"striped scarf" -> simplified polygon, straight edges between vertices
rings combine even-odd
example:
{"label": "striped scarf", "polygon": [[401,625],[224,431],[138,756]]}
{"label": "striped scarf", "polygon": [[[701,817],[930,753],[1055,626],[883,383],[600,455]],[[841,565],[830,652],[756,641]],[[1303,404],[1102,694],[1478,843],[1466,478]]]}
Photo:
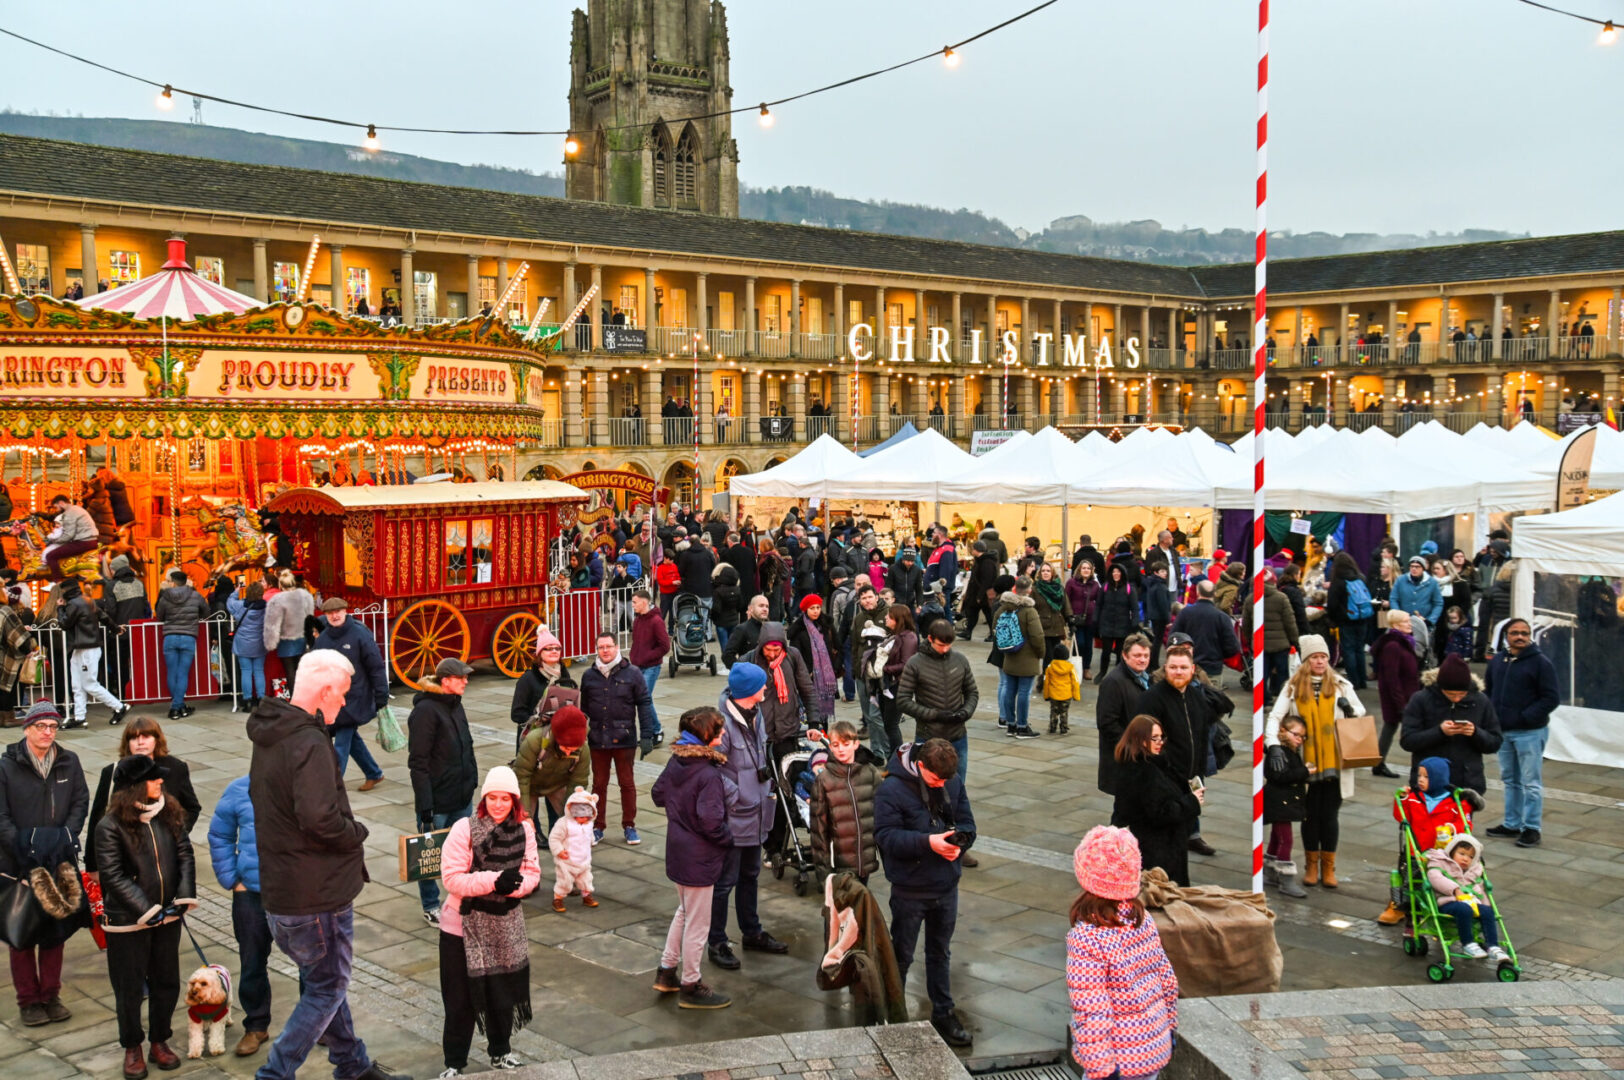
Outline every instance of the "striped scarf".
{"label": "striped scarf", "polygon": [[[463,919],[463,936],[470,986],[470,998],[480,1031],[486,1031],[487,1017],[493,1013],[511,1012],[515,1029],[528,1023],[532,1015],[529,994],[529,946],[520,899],[516,897],[491,895],[463,898],[460,908]],[[471,872],[497,872],[522,866],[528,843],[527,829],[511,813],[500,825],[480,813],[470,819]]]}

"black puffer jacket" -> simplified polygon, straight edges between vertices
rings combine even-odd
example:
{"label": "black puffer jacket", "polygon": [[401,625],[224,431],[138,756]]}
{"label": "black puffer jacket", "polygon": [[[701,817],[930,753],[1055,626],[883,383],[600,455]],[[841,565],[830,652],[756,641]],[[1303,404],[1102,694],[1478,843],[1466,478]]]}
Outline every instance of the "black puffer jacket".
{"label": "black puffer jacket", "polygon": [[1095,718],[1100,737],[1097,784],[1100,790],[1107,794],[1116,794],[1116,765],[1114,751],[1129,723],[1138,713],[1138,703],[1146,688],[1141,687],[1133,671],[1124,664],[1114,666],[1101,682],[1097,693]]}
{"label": "black puffer jacket", "polygon": [[196,906],[195,863],[191,842],[182,830],[158,819],[129,826],[108,814],[95,827],[97,869],[104,898],[107,932],[132,932],[148,929],[147,921],[172,904]]}
{"label": "black puffer jacket", "polygon": [[594,749],[628,749],[653,739],[654,715],[651,698],[641,672],[622,655],[606,675],[592,662],[581,676],[581,707],[588,717],[588,743]]}
{"label": "black puffer jacket", "polygon": [[367,880],[363,845],[368,833],[352,814],[331,738],[319,718],[281,699],[265,697],[249,716],[246,726],[252,745],[249,793],[254,812],[264,907],[268,913],[289,916],[334,912],[352,903]]}
{"label": "black puffer jacket", "polygon": [[[1435,685],[1439,671],[1435,669],[1421,675],[1422,689],[1412,697],[1404,709],[1400,746],[1413,755],[1408,784],[1413,789],[1416,783],[1416,766],[1422,758],[1437,756],[1445,758],[1450,764],[1450,777],[1456,787],[1467,788],[1482,794],[1487,790],[1482,757],[1497,752],[1502,742],[1502,733],[1493,705],[1474,675],[1474,688],[1458,703],[1451,702]],[[1440,726],[1448,720],[1473,723],[1475,729],[1471,735],[1445,735]]]}
{"label": "black puffer jacket", "polygon": [[681,578],[680,591],[702,598],[710,598],[712,594],[711,572],[716,564],[716,559],[709,549],[695,538],[677,543],[674,560]]}
{"label": "black puffer jacket", "polygon": [[1306,816],[1306,786],[1311,776],[1299,752],[1288,750],[1282,743],[1267,748],[1264,766],[1264,824],[1302,822]]}
{"label": "black puffer jacket", "polygon": [[408,718],[408,764],[414,795],[416,815],[420,818],[430,813],[445,814],[466,809],[470,804],[480,781],[462,696],[441,691],[432,676],[422,681],[425,688],[414,696],[412,710]]}
{"label": "black puffer jacket", "polygon": [[66,638],[69,651],[102,648],[102,634],[97,610],[83,596],[76,582],[68,581],[59,586],[59,605],[57,620]]}
{"label": "black puffer jacket", "polygon": [[969,660],[959,651],[951,650],[945,655],[939,654],[928,639],[904,665],[896,694],[900,713],[916,719],[915,742],[921,744],[930,738],[941,738],[951,742],[965,735],[967,719],[978,706],[979,692]]}
{"label": "black puffer jacket", "polygon": [[103,580],[102,595],[99,606],[113,626],[122,627],[139,620],[152,618],[152,609],[144,586],[126,561],[115,569],[112,578]]}
{"label": "black puffer jacket", "polygon": [[1123,585],[1116,587],[1106,587],[1100,596],[1098,610],[1098,631],[1101,638],[1111,640],[1126,638],[1138,629],[1138,592],[1130,586]]}
{"label": "black puffer jacket", "polygon": [[1190,827],[1200,816],[1201,805],[1164,755],[1120,763],[1117,767],[1117,789],[1112,818],[1113,824],[1130,829],[1139,844],[1143,869],[1160,867],[1174,883],[1186,887],[1190,885],[1187,847]]}
{"label": "black puffer jacket", "polygon": [[819,879],[834,871],[849,870],[866,879],[879,868],[879,850],[874,839],[874,802],[882,778],[872,753],[865,747],[859,746],[853,764],[849,766],[831,758],[823,772],[813,781],[810,814],[811,855],[819,870]]}
{"label": "black puffer jacket", "polygon": [[[1204,774],[1209,745],[1208,728],[1213,718],[1206,694],[1194,677],[1181,691],[1158,675],[1139,699],[1135,714],[1149,715],[1161,725],[1165,739],[1163,755],[1172,774],[1181,780],[1191,779]],[[1119,766],[1117,781],[1118,794],[1123,793],[1125,779]]]}
{"label": "black puffer jacket", "polygon": [[23,739],[10,745],[0,757],[0,872],[14,876],[30,867],[18,867],[17,858],[24,839],[31,829],[59,829],[74,847],[84,829],[89,803],[89,791],[79,759],[73,752],[61,746],[56,747],[56,758],[48,777],[42,778],[29,759],[31,752]]}
{"label": "black puffer jacket", "polygon": [[711,620],[715,626],[730,630],[737,626],[743,617],[747,601],[741,592],[738,569],[728,563],[719,563],[712,572],[712,582],[713,602],[711,612]]}

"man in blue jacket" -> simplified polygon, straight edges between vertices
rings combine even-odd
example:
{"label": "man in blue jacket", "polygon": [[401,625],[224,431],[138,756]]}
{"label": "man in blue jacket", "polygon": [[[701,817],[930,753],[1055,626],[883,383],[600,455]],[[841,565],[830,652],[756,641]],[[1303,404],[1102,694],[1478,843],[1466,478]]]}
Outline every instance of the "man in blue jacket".
{"label": "man in blue jacket", "polygon": [[1560,702],[1555,666],[1532,641],[1531,625],[1524,618],[1510,619],[1505,628],[1505,646],[1489,660],[1486,682],[1488,695],[1502,727],[1502,741],[1498,753],[1504,786],[1504,814],[1502,823],[1486,830],[1491,837],[1514,838],[1519,847],[1533,847],[1541,843],[1543,754],[1548,740],[1550,715]]}
{"label": "man in blue jacket", "polygon": [[904,744],[894,753],[875,799],[875,837],[890,890],[892,944],[904,983],[913,959],[920,929],[924,926],[927,992],[932,1004],[931,1023],[949,1046],[969,1047],[973,1040],[957,1017],[950,989],[950,946],[956,923],[962,854],[974,840],[975,825],[966,792],[958,777],[958,754],[952,744],[938,737],[920,745]]}
{"label": "man in blue jacket", "polygon": [[238,995],[243,1012],[244,1035],[234,1051],[239,1058],[253,1055],[267,1042],[271,1005],[271,990],[266,966],[274,943],[262,903],[253,807],[249,794],[249,777],[245,775],[228,784],[209,823],[208,838],[212,865],[219,884],[232,894],[232,925],[240,956]]}
{"label": "man in blue jacket", "polygon": [[1390,610],[1398,611],[1402,610],[1426,620],[1429,628],[1435,628],[1443,612],[1443,597],[1436,579],[1427,572],[1426,559],[1419,555],[1410,557],[1407,575],[1400,578],[1393,584],[1390,596]]}
{"label": "man in blue jacket", "polygon": [[315,640],[312,650],[331,649],[338,651],[350,661],[355,671],[345,698],[345,705],[331,727],[341,775],[352,757],[362,769],[365,779],[359,790],[365,792],[377,786],[383,780],[383,771],[370,753],[360,729],[371,721],[389,700],[388,677],[376,639],[366,626],[348,618],[348,603],[341,597],[333,596],[323,601],[322,610],[328,626]]}

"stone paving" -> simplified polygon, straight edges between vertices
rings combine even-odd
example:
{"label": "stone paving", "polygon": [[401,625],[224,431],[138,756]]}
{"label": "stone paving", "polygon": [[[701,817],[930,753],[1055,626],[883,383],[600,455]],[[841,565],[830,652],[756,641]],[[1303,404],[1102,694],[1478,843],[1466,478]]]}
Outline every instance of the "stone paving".
{"label": "stone paving", "polygon": [[[823,928],[817,899],[794,896],[789,882],[763,877],[762,914],[767,927],[792,946],[786,958],[745,953],[743,970],[706,976],[736,999],[733,1008],[700,1015],[679,1011],[648,988],[674,900],[663,870],[664,819],[645,794],[666,757],[663,747],[638,766],[640,847],[627,847],[613,828],[594,856],[603,907],[556,915],[544,900],[529,902],[536,1018],[514,1043],[527,1061],[560,1061],[703,1041],[756,1038],[847,1028],[852,1016],[844,996],[819,992],[812,977]],[[1070,854],[1080,835],[1109,816],[1110,801],[1096,790],[1092,686],[1073,707],[1071,735],[1016,743],[995,727],[993,671],[980,641],[968,647],[983,693],[970,738],[970,795],[977,817],[981,866],[965,873],[953,957],[954,996],[977,1041],[971,1058],[985,1062],[1059,1049],[1067,1013],[1063,978],[1065,914],[1075,893]],[[1545,844],[1530,850],[1491,841],[1488,864],[1528,978],[1594,979],[1624,973],[1624,833],[1619,828],[1624,778],[1600,768],[1548,763]],[[382,755],[387,782],[364,795],[350,769],[351,805],[372,831],[367,846],[372,881],[356,901],[357,966],[351,998],[360,1029],[377,1058],[420,1077],[438,1075],[440,1011],[435,931],[423,922],[415,887],[397,883],[397,836],[413,819],[404,754]],[[1426,967],[1399,952],[1396,933],[1370,921],[1383,905],[1396,841],[1388,786],[1362,777],[1357,798],[1344,806],[1340,890],[1312,889],[1309,900],[1276,902],[1287,990],[1422,984]],[[0,1055],[31,1077],[116,1076],[120,1060],[104,961],[83,933],[69,944],[64,999],[76,1016],[64,1024],[28,1030],[0,1006]],[[172,751],[190,763],[199,796],[207,809],[248,763],[241,715],[207,704],[190,719],[164,724]],[[1196,881],[1244,888],[1249,865],[1248,771],[1233,765],[1212,782],[1204,831],[1220,854],[1191,862]],[[514,734],[506,716],[512,685],[497,675],[479,675],[467,695],[481,768],[510,760]],[[233,961],[228,899],[207,870],[206,813],[195,832],[203,907],[191,921],[211,960]],[[682,709],[716,700],[724,679],[688,670],[658,683],[655,699],[669,730]],[[92,777],[112,754],[117,734],[94,709],[91,728],[64,734]],[[273,1032],[296,994],[292,966],[279,954],[273,961]],[[186,1063],[179,1075],[247,1076],[261,1060],[228,1057]],[[1493,970],[1465,966],[1450,987],[1463,997],[1492,988]],[[913,1016],[927,1016],[921,968],[908,980]],[[1492,790],[1485,824],[1498,821],[1498,797]],[[409,693],[397,690],[396,707],[409,707]],[[856,706],[841,704],[840,715],[856,719]]]}

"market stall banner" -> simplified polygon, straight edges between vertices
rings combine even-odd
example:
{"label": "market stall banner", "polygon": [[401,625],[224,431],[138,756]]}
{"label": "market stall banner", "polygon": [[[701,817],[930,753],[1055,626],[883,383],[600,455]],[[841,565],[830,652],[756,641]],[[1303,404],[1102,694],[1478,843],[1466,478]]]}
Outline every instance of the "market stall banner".
{"label": "market stall banner", "polygon": [[281,400],[378,401],[382,395],[382,382],[364,355],[305,353],[296,354],[204,349],[188,380],[187,397],[194,398],[262,399],[270,394]]}
{"label": "market stall banner", "polygon": [[145,370],[128,349],[115,348],[45,347],[28,345],[0,347],[0,397],[54,397],[139,398],[146,396]]}
{"label": "market stall banner", "polygon": [[424,356],[411,376],[409,395],[410,399],[433,402],[516,403],[516,381],[511,366],[507,363],[440,357]]}
{"label": "market stall banner", "polygon": [[611,325],[603,327],[603,348],[606,353],[643,353],[647,351],[647,330]]}
{"label": "market stall banner", "polygon": [[981,456],[1009,441],[1017,432],[1010,430],[976,430],[971,433],[970,451],[972,456],[977,457]]}

